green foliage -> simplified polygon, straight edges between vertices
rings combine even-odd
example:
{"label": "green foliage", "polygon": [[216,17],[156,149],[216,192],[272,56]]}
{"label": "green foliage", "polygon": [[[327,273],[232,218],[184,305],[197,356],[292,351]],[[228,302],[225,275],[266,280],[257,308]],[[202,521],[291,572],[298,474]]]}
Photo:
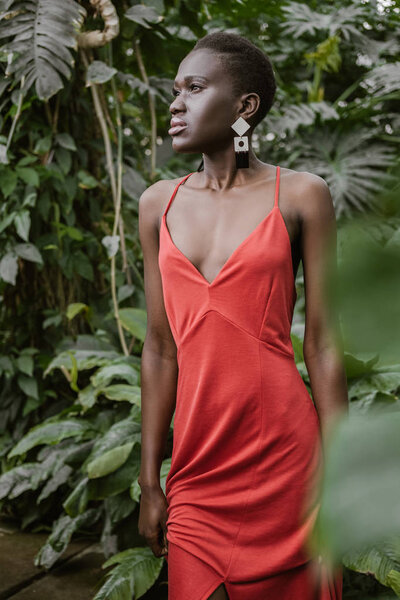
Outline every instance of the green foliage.
{"label": "green foliage", "polygon": [[[396,101],[399,97],[399,66],[395,33],[399,19],[392,7],[367,3],[278,4],[249,0],[213,2],[186,0],[178,3],[156,0],[127,7],[118,0],[114,2],[120,21],[120,34],[108,46],[96,48],[86,67],[83,54],[76,53],[79,29],[91,29],[92,8],[88,1],[2,0],[0,7],[0,175],[0,307],[2,348],[0,358],[0,497],[3,509],[21,519],[22,527],[51,525],[52,531],[35,564],[52,567],[77,531],[89,531],[101,539],[106,557],[117,552],[103,567],[112,567],[95,600],[138,599],[158,578],[162,564],[135,534],[124,540],[120,533],[128,519],[136,519],[141,490],[137,481],[140,466],[141,408],[140,358],[147,327],[141,249],[138,236],[138,198],[148,185],[159,178],[172,178],[196,169],[201,157],[173,155],[167,135],[171,86],[179,63],[198,38],[215,29],[237,31],[255,42],[272,59],[278,87],[275,105],[252,139],[260,160],[322,175],[331,190],[339,226],[339,251],[346,221],[371,211],[381,215],[380,226],[367,228],[379,247],[368,253],[353,245],[353,252],[365,259],[356,269],[360,284],[352,297],[366,300],[350,324],[345,355],[351,414],[362,415],[398,412],[400,383],[398,360],[381,365],[385,348],[399,348],[387,337],[397,308],[383,304],[389,318],[378,332],[379,353],[361,354],[355,341],[374,339],[365,322],[385,292],[393,299],[399,243],[399,212],[396,166],[398,161]],[[373,574],[376,579],[399,594],[399,555],[395,540],[343,557],[344,565],[356,572]],[[298,369],[310,391],[310,382],[304,361],[301,335],[291,334]],[[304,296],[300,269],[295,324],[301,332],[304,326]],[[163,491],[171,462],[172,426],[161,470]],[[390,253],[393,268],[379,269]],[[118,198],[121,202],[121,219],[116,223]],[[347,289],[357,279],[348,272]],[[390,456],[381,477],[389,472]],[[370,286],[379,274],[380,285]]]}
{"label": "green foliage", "polygon": [[106,452],[101,456],[93,460],[87,465],[88,477],[91,479],[102,477],[117,470],[121,466],[125,463],[130,454],[134,444],[135,443],[131,442],[120,446]]}
{"label": "green foliage", "polygon": [[[15,81],[22,83],[21,87],[25,92],[35,82],[36,92],[40,100],[47,100],[64,87],[60,74],[69,79],[71,75],[71,68],[74,63],[73,57],[68,48],[76,48],[76,26],[80,27],[86,14],[86,10],[73,0],[66,2],[62,0],[54,0],[51,4],[46,0],[38,0],[34,3],[10,0],[6,3],[10,18],[3,17],[3,23],[0,23],[0,36],[14,39],[1,48],[8,53],[18,53],[19,59],[8,66],[7,74],[13,74]],[[17,8],[14,14],[11,12]]]}
{"label": "green foliage", "polygon": [[400,445],[399,441],[400,411],[388,410],[381,415],[378,402],[367,415],[354,414],[349,420],[340,423],[328,449],[323,479],[321,506],[311,541],[319,553],[330,559],[341,560],[345,566],[358,572],[372,575],[383,585],[392,589],[398,596],[400,575],[400,525],[396,500],[400,492]]}
{"label": "green foliage", "polygon": [[379,410],[377,402],[374,411],[370,409],[368,414],[353,413],[347,421],[339,425],[336,436],[329,449],[329,459],[325,468],[321,510],[319,511],[316,535],[320,535],[320,550],[325,553],[335,553],[336,557],[348,551],[358,550],[375,543],[380,543],[392,536],[397,536],[400,540],[400,521],[397,507],[392,498],[399,498],[400,490],[400,438],[398,434],[400,426],[400,410]]}
{"label": "green foliage", "polygon": [[117,565],[111,572],[107,574],[107,580],[96,595],[94,600],[131,600],[132,596],[139,599],[151,586],[158,576],[161,570],[163,560],[155,557],[149,547],[142,548],[137,546],[137,548],[129,549],[115,555],[103,564],[103,569],[113,565]]}
{"label": "green foliage", "polygon": [[118,71],[114,68],[110,68],[108,65],[101,61],[94,60],[89,66],[87,72],[86,80],[87,84],[94,83],[100,84],[109,81]]}
{"label": "green foliage", "polygon": [[130,308],[120,309],[120,315],[122,324],[126,330],[127,330],[142,341],[144,341],[146,332],[147,320],[145,311],[138,309]]}
{"label": "green foliage", "polygon": [[44,567],[48,569],[51,568],[67,547],[74,532],[83,527],[89,527],[94,524],[99,517],[99,512],[94,509],[90,509],[84,513],[73,518],[66,516],[62,516],[53,524],[53,530],[46,543],[40,550],[35,560],[35,565]]}
{"label": "green foliage", "polygon": [[56,444],[66,438],[73,437],[80,441],[93,435],[93,431],[90,423],[81,419],[70,419],[63,421],[46,423],[32,428],[26,436],[20,440],[18,444],[11,451],[8,456],[9,458],[26,453],[32,448],[41,444]]}
{"label": "green foliage", "polygon": [[354,351],[361,350],[378,353],[387,363],[398,361],[399,347],[397,336],[392,333],[400,329],[400,304],[393,300],[400,296],[400,279],[398,275],[400,258],[399,218],[390,222],[365,217],[361,219],[353,219],[352,223],[342,228],[340,236],[341,256],[339,275],[335,291],[339,304],[342,317],[343,329],[349,344]]}
{"label": "green foliage", "polygon": [[372,575],[383,585],[394,590],[397,596],[400,596],[400,589],[399,585],[400,575],[400,569],[399,538],[395,538],[382,544],[358,553],[354,551],[346,553],[343,558],[343,564],[350,569],[364,574]]}

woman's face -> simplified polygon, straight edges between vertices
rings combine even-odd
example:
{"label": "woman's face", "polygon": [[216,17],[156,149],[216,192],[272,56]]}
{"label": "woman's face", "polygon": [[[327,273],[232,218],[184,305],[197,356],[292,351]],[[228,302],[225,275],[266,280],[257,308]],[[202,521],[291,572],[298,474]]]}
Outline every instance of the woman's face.
{"label": "woman's face", "polygon": [[[239,115],[237,113],[241,105],[239,98],[234,98],[232,82],[217,54],[205,49],[189,52],[180,64],[174,84],[174,92],[175,98],[170,106],[172,121],[169,132],[172,137],[172,146],[175,151],[184,153],[211,152],[222,149],[232,144],[234,133],[231,126]],[[181,121],[183,126],[178,126]]]}

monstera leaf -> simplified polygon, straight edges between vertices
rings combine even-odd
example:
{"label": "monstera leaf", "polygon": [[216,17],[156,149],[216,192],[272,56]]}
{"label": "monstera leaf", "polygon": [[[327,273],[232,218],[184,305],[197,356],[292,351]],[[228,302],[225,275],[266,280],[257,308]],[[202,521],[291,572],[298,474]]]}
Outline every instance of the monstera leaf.
{"label": "monstera leaf", "polygon": [[68,48],[77,48],[77,36],[87,11],[74,0],[31,0],[27,1],[13,0],[1,0],[0,5],[0,39],[6,38],[7,42],[0,48],[4,52],[12,54],[12,61],[8,64],[6,75],[13,75],[14,81],[19,82],[24,78],[22,89],[25,93],[34,83],[38,97],[42,100],[47,100],[64,87],[60,74],[69,79],[71,75],[71,68],[74,64],[74,58]]}

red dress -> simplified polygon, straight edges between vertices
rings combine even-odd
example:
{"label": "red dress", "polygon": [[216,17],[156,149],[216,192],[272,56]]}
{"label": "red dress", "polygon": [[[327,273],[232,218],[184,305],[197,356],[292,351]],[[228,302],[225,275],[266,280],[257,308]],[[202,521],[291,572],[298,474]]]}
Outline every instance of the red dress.
{"label": "red dress", "polygon": [[175,245],[168,230],[166,215],[179,187],[192,173],[185,176],[176,186],[163,215],[160,230],[159,262],[166,313],[177,348],[178,378],[171,467],[166,480],[169,600],[206,600],[221,583],[225,584],[230,600],[342,600],[342,569],[331,575],[320,564],[318,584],[315,575],[316,559],[311,560],[307,550],[306,541],[320,504],[309,493],[322,464],[322,449],[317,411],[296,366],[290,334],[294,306],[297,297],[292,265],[290,239],[278,204],[280,170],[277,166],[274,206],[252,232],[234,251],[210,284],[199,271]]}

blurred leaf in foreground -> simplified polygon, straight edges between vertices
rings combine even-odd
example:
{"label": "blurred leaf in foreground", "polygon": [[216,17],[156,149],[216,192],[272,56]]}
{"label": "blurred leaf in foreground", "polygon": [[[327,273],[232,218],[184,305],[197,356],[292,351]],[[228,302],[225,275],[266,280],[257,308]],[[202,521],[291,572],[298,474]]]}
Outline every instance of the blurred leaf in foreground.
{"label": "blurred leaf in foreground", "polygon": [[338,423],[327,447],[324,469],[321,482],[321,504],[311,540],[317,551],[328,558],[339,559],[347,552],[361,551],[370,546],[383,543],[400,535],[400,512],[398,508],[400,495],[400,412],[386,412],[382,414],[364,415],[356,415],[344,418]]}

